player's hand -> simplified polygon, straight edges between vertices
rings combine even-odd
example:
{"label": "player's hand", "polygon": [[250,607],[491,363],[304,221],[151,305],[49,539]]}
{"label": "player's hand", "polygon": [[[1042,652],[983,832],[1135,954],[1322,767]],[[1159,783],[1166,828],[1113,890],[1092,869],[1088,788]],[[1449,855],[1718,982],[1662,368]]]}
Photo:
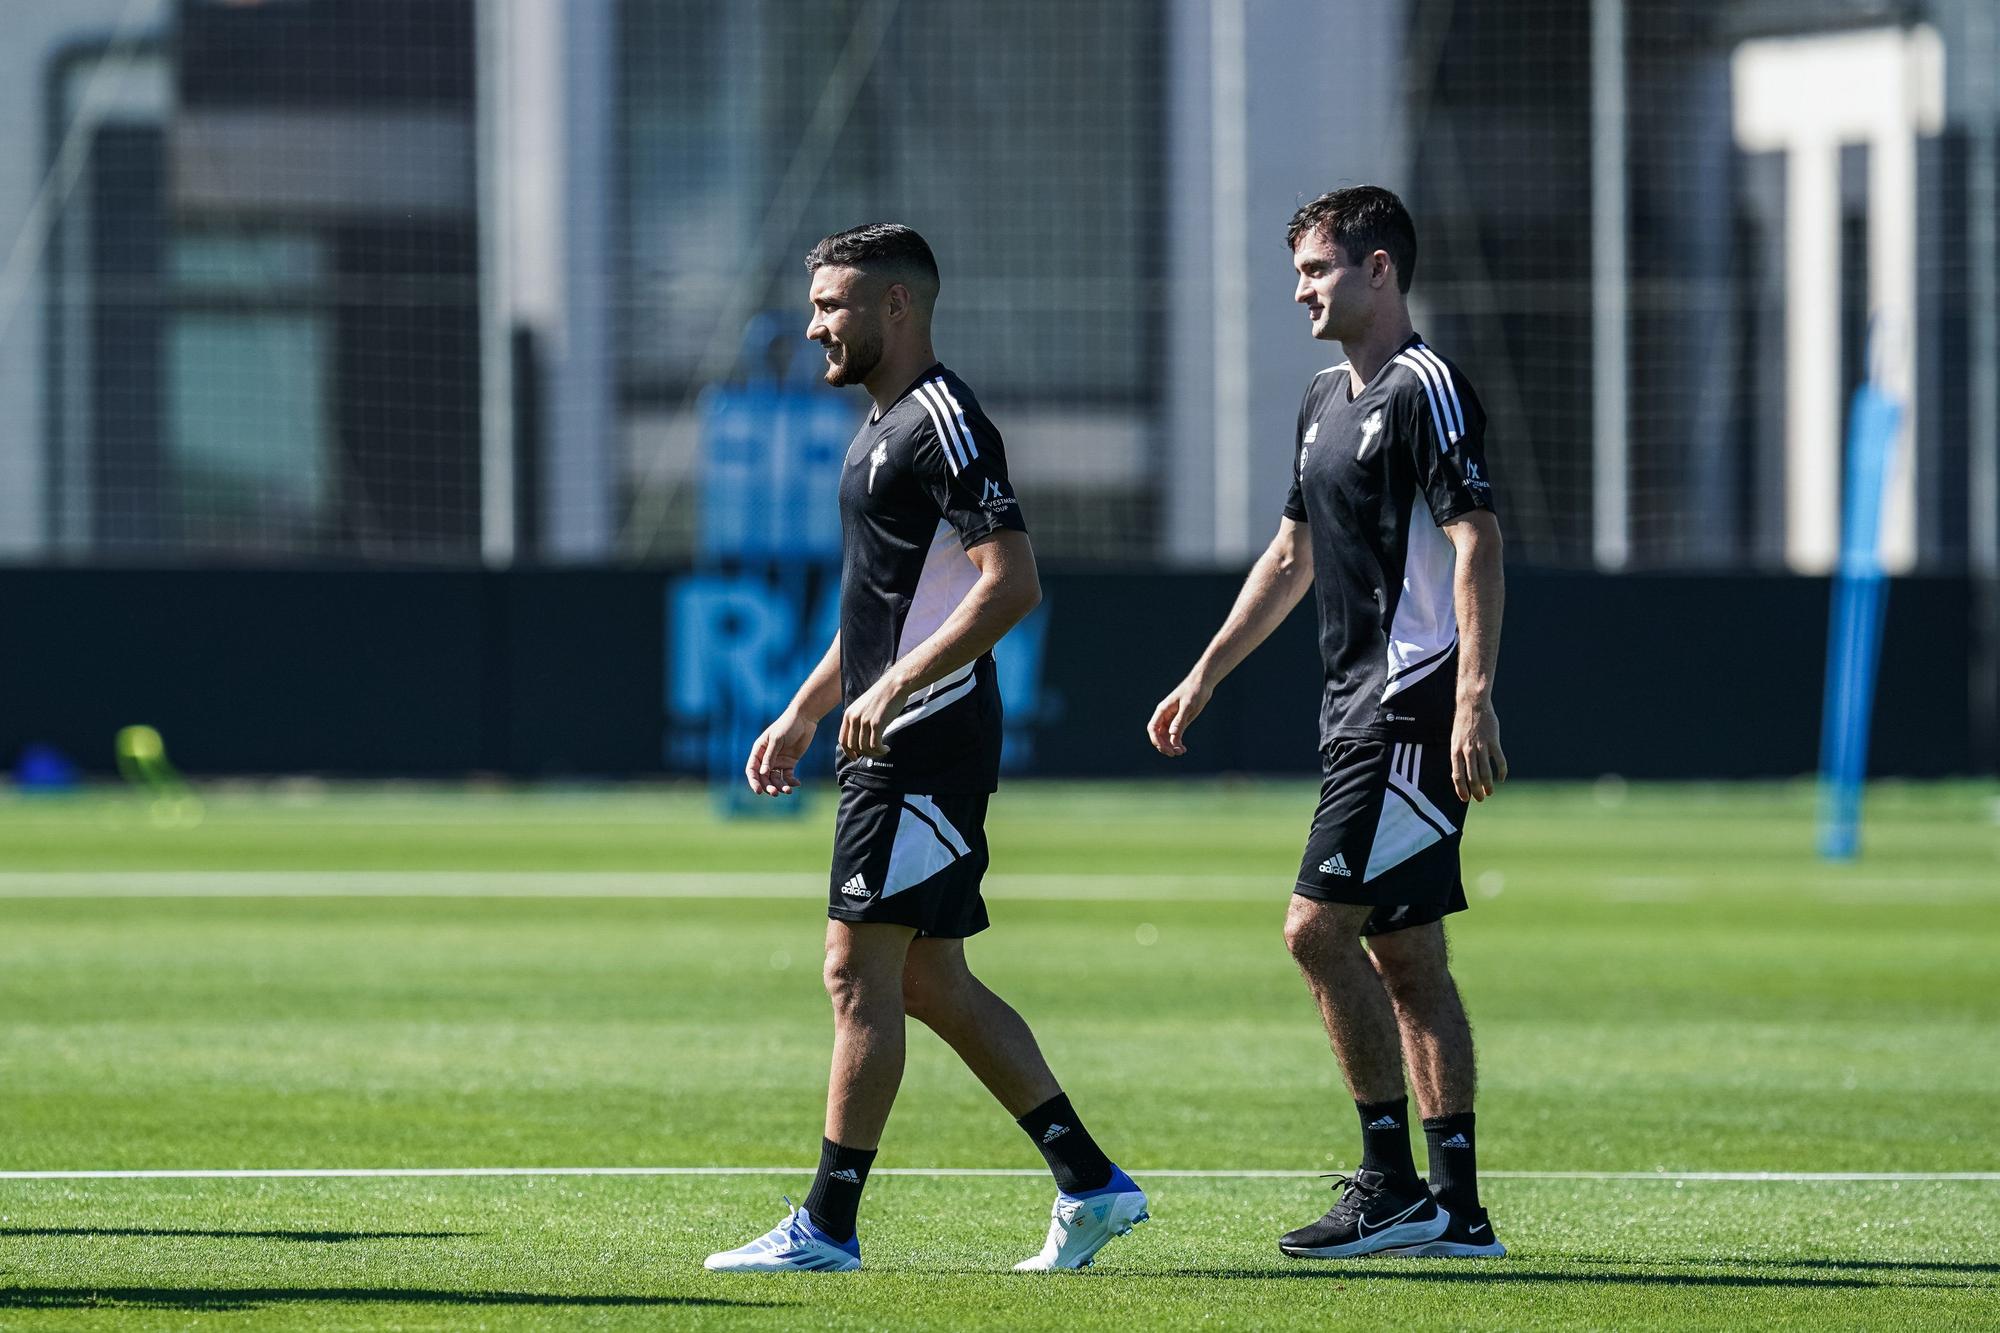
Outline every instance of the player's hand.
{"label": "player's hand", "polygon": [[804,718],[788,709],[761,734],[753,744],[744,770],[752,793],[774,797],[790,793],[800,784],[795,771],[816,732],[816,722]]}
{"label": "player's hand", "polygon": [[904,711],[909,693],[887,674],[846,708],[841,719],[839,741],[841,748],[853,756],[878,757],[887,754],[886,729]]}
{"label": "player's hand", "polygon": [[1165,756],[1176,757],[1186,753],[1185,733],[1194,720],[1205,708],[1212,695],[1212,688],[1191,676],[1180,683],[1156,708],[1147,726],[1147,735],[1156,750]]}
{"label": "player's hand", "polygon": [[1450,749],[1452,782],[1455,793],[1460,801],[1484,801],[1508,776],[1508,766],[1500,743],[1497,716],[1490,701],[1462,701],[1456,710]]}

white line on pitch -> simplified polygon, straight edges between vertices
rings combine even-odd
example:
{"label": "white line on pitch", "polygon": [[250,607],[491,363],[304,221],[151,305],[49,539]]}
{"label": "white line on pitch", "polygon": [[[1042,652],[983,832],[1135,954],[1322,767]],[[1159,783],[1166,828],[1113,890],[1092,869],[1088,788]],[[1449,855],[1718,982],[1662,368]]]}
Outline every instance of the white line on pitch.
{"label": "white line on pitch", "polygon": [[[110,871],[0,872],[0,899],[200,899],[357,898],[608,899],[783,900],[820,898],[826,891],[825,875],[810,872],[440,871]],[[1289,884],[1285,874],[1001,874],[989,875],[987,885],[996,896],[1024,900],[1212,901],[1234,897],[1279,901]],[[1822,891],[1819,896],[1844,900],[1893,887],[1901,901],[1915,891],[1929,890],[1928,902],[1954,899],[1961,890],[1989,890],[1991,881],[1972,876],[1914,875],[1895,881],[1846,881]],[[1676,900],[1705,890],[1701,881],[1671,877],[1611,879],[1594,888],[1596,895],[1614,900]]]}
{"label": "white line on pitch", "polygon": [[[827,882],[824,873],[546,872],[387,871],[45,872],[0,872],[0,899],[145,898],[448,897],[452,898],[823,899]],[[1004,874],[987,877],[990,892],[1023,900],[1214,898],[1219,893],[1238,890],[1280,891],[1286,876],[1106,875]]]}
{"label": "white line on pitch", "polygon": [[[810,1174],[812,1168],[804,1164],[791,1166],[642,1166],[214,1169],[0,1171],[0,1180],[129,1180],[576,1177],[750,1176]],[[1487,1178],[1526,1180],[1760,1182],[1791,1183],[1891,1182],[2000,1182],[2000,1171],[1934,1172],[1518,1171],[1490,1170],[1480,1173]],[[1324,1173],[1265,1169],[1155,1169],[1134,1171],[1138,1177],[1180,1179],[1310,1179]],[[1045,1177],[1044,1169],[1002,1168],[880,1167],[872,1174],[920,1177]]]}

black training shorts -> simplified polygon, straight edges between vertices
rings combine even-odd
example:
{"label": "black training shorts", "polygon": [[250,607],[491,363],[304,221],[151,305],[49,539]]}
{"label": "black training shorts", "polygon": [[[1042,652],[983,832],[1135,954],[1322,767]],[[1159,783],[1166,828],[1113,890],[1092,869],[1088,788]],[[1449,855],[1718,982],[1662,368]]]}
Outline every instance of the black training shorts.
{"label": "black training shorts", "polygon": [[989,860],[984,828],[987,793],[927,795],[887,791],[851,783],[841,788],[830,882],[828,915],[831,919],[859,923],[885,922],[915,927],[920,936],[951,939],[969,937],[987,928],[988,916],[979,888]]}
{"label": "black training shorts", "polygon": [[1447,745],[1406,743],[1363,738],[1341,738],[1323,752],[1324,780],[1294,892],[1325,902],[1374,906],[1362,933],[1379,934],[1434,922],[1467,906],[1460,874],[1459,845],[1467,807],[1452,791]]}

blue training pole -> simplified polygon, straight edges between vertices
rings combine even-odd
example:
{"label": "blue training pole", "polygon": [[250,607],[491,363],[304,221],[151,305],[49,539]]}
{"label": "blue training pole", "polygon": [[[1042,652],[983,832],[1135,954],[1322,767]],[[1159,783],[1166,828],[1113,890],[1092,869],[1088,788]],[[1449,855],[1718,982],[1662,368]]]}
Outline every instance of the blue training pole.
{"label": "blue training pole", "polygon": [[1871,380],[1856,391],[1850,415],[1841,556],[1833,588],[1822,726],[1819,849],[1823,858],[1846,861],[1858,856],[1862,796],[1866,775],[1870,725],[1887,596],[1880,546],[1882,502],[1898,435],[1902,407]]}

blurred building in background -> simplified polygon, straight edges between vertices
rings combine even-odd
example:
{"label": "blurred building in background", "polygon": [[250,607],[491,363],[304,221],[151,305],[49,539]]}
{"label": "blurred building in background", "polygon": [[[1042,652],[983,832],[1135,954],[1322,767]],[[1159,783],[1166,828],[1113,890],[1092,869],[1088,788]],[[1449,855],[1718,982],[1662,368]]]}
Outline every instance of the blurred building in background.
{"label": "blurred building in background", "polygon": [[902,218],[930,236],[945,266],[940,342],[1004,423],[1045,553],[1066,562],[1240,563],[1275,522],[1300,384],[1334,355],[1304,338],[1280,236],[1296,203],[1340,182],[1382,181],[1404,192],[1420,222],[1419,327],[1464,366],[1487,400],[1516,557],[1552,566],[1827,569],[1833,557],[1842,405],[1868,365],[1869,328],[1911,406],[1912,435],[1890,529],[1899,568],[1961,569],[1994,541],[1994,240],[1995,11],[1985,0],[1539,0],[1504,6],[1413,0],[1346,6],[1258,0],[863,0],[715,5],[694,0],[22,0],[1,58],[19,132],[0,143],[0,414],[0,548],[13,560],[675,561],[695,549],[701,390],[747,376],[744,330],[765,311],[803,325],[801,254],[820,234],[868,219]]}

